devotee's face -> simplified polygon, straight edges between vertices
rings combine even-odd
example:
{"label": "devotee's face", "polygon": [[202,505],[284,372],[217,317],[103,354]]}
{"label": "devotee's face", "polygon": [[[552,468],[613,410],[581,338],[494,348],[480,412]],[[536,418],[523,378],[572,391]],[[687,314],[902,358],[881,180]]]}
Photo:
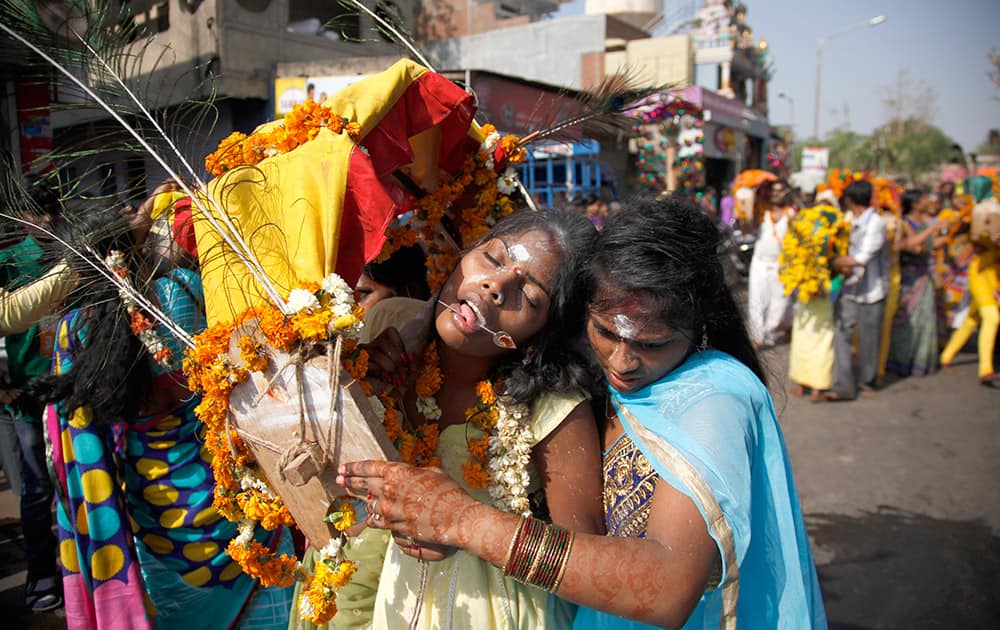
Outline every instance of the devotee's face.
{"label": "devotee's face", "polygon": [[940,197],[936,194],[927,194],[923,199],[925,211],[931,216],[935,216],[939,213],[941,206]]}
{"label": "devotee's face", "polygon": [[367,273],[363,273],[356,285],[355,290],[357,297],[357,303],[367,310],[383,299],[395,296],[395,293],[391,287],[377,282]]}
{"label": "devotee's face", "polygon": [[776,183],[771,186],[770,199],[771,203],[780,205],[786,203],[788,195],[788,187],[780,183]]}
{"label": "devotee's face", "polygon": [[[671,328],[663,320],[660,306],[647,295],[633,294],[613,307],[603,310],[589,309],[587,327],[588,340],[609,384],[616,390],[623,393],[635,392],[661,379],[681,363],[692,349],[692,331]],[[607,303],[602,297],[603,289],[598,291],[596,303]]]}
{"label": "devotee's face", "polygon": [[468,252],[442,288],[440,299],[449,306],[438,305],[436,313],[436,329],[443,343],[469,356],[497,356],[507,351],[494,344],[492,331],[506,331],[519,347],[545,326],[551,301],[551,291],[562,256],[560,249],[550,235],[542,231],[534,230],[490,240]]}

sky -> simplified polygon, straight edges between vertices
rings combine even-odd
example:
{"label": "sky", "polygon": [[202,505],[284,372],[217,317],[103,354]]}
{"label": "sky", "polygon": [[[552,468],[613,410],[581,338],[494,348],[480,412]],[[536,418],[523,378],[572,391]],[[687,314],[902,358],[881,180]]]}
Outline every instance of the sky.
{"label": "sky", "polygon": [[[775,74],[768,88],[771,124],[794,124],[797,139],[811,136],[813,127],[816,78],[816,40],[881,15],[888,17],[884,23],[827,39],[823,47],[821,69],[820,136],[846,123],[851,130],[867,134],[887,120],[888,114],[882,102],[883,93],[896,85],[898,72],[907,68],[910,84],[916,88],[922,84],[931,87],[936,95],[932,121],[970,153],[985,141],[989,128],[1000,128],[1000,91],[987,76],[991,66],[987,57],[992,48],[1000,51],[1000,0],[749,0],[744,0],[748,10],[747,21],[756,37],[766,38],[774,61]],[[583,13],[583,0],[576,0],[562,7],[560,13],[570,15]],[[789,99],[776,98],[783,91]]]}

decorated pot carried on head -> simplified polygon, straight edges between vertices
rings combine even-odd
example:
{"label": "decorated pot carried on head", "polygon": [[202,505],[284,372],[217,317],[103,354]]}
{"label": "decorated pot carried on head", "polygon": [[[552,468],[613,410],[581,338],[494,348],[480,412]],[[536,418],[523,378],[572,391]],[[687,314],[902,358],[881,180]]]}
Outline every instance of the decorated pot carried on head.
{"label": "decorated pot carried on head", "polygon": [[733,194],[735,202],[734,213],[736,217],[742,225],[755,227],[763,214],[762,205],[768,202],[767,197],[761,190],[764,185],[778,179],[776,174],[759,169],[749,169],[740,173],[733,181]]}

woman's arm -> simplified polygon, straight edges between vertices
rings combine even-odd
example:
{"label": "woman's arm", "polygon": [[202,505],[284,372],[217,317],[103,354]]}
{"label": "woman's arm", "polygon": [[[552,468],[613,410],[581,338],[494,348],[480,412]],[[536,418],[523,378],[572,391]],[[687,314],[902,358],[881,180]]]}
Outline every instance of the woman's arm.
{"label": "woman's arm", "polygon": [[533,461],[544,486],[545,496],[553,523],[572,531],[599,534],[604,534],[602,491],[602,465],[597,427],[589,402],[584,400],[574,408],[558,427],[534,447],[532,455]]}
{"label": "woman's arm", "polygon": [[[559,596],[601,611],[656,625],[678,627],[684,624],[703,592],[720,553],[692,499],[662,481],[655,490],[646,539],[609,537],[577,533],[568,554],[564,576],[556,591]],[[414,468],[403,464],[371,461],[341,465],[337,483],[360,495],[373,494],[381,517],[376,524],[421,541],[460,547],[504,569],[520,527],[520,518],[476,501],[440,470]]]}
{"label": "woman's arm", "polygon": [[921,254],[924,250],[926,241],[936,235],[938,231],[938,226],[936,221],[932,221],[928,227],[918,233],[907,223],[903,223],[904,233],[904,237],[901,249],[907,253],[916,254]]}
{"label": "woman's arm", "polygon": [[55,307],[75,286],[75,278],[68,264],[63,261],[52,268],[36,281],[14,291],[0,290],[0,337],[25,331],[45,315],[51,312]]}

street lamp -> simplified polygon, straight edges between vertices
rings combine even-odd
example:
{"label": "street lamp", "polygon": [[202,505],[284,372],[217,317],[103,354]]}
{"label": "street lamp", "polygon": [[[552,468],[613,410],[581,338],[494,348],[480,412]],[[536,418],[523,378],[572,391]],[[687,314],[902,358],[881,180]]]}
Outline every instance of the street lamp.
{"label": "street lamp", "polygon": [[780,99],[784,99],[789,102],[790,110],[790,117],[791,141],[788,149],[789,155],[789,163],[793,169],[794,167],[794,155],[795,133],[795,126],[794,99],[784,91],[779,91],[776,96]]}
{"label": "street lamp", "polygon": [[821,76],[821,55],[823,46],[827,40],[835,38],[865,27],[873,27],[884,23],[888,18],[884,15],[879,15],[842,30],[838,31],[826,36],[818,38],[816,44],[816,70],[814,114],[813,137],[819,141],[820,96]]}
{"label": "street lamp", "polygon": [[783,91],[776,93],[778,98],[787,100],[789,102],[790,110],[790,126],[793,138],[795,134],[795,120],[794,99]]}

